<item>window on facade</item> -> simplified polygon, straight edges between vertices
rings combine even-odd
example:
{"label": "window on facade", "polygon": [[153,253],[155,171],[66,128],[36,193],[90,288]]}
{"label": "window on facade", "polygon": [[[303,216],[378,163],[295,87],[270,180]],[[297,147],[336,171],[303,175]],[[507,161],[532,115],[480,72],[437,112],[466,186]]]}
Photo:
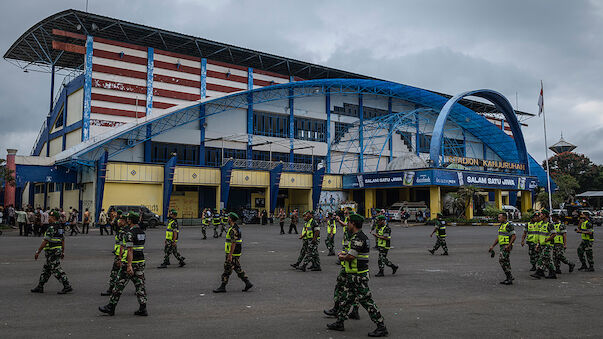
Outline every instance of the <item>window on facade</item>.
{"label": "window on facade", "polygon": [[158,163],[166,163],[172,156],[175,153],[177,157],[177,163],[182,164],[194,165],[198,164],[199,145],[178,144],[172,143],[168,143],[152,142],[151,158],[151,162]]}
{"label": "window on facade", "polygon": [[352,125],[347,123],[335,122],[335,131],[333,141],[335,144],[340,142],[342,138],[348,131]]}
{"label": "window on facade", "polygon": [[432,136],[421,133],[419,136],[419,152],[424,153],[428,153],[430,152],[430,148],[431,140]]}
{"label": "window on facade", "polygon": [[270,159],[270,152],[266,151],[260,151],[254,150],[252,153],[252,159],[254,160],[258,160],[269,161]]}
{"label": "window on facade", "polygon": [[61,109],[60,113],[59,113],[57,118],[56,118],[54,126],[56,127],[54,128],[59,128],[63,126],[63,110]]}
{"label": "window on facade", "polygon": [[211,166],[218,167],[222,165],[222,152],[220,148],[206,147],[205,148],[205,164],[209,166]]}
{"label": "window on facade", "polygon": [[294,134],[296,139],[312,141],[326,142],[326,121],[322,120],[307,118],[295,117],[295,122],[294,127],[295,129]]}
{"label": "window on facade", "polygon": [[396,133],[400,134],[400,137],[405,146],[407,146],[408,150],[410,151],[413,149],[412,144],[412,133],[410,132],[399,131]]}
{"label": "window on facade", "polygon": [[272,152],[272,161],[276,161],[289,162],[289,153]]}
{"label": "window on facade", "polygon": [[227,159],[231,158],[236,159],[246,159],[246,150],[226,149],[224,149],[224,158]]}
{"label": "window on facade", "polygon": [[53,183],[48,183],[48,191],[49,193],[54,192],[55,192],[55,184]]}
{"label": "window on facade", "polygon": [[258,135],[285,138],[289,138],[289,116],[280,114],[269,113],[265,112],[254,111],[254,129],[253,134]]}

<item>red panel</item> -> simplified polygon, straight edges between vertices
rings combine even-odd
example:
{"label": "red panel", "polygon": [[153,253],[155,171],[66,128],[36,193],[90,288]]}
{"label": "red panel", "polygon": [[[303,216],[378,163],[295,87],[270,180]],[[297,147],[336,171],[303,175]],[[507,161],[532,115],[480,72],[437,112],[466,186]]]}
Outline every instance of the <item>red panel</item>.
{"label": "red panel", "polygon": [[225,73],[215,71],[207,70],[207,77],[210,78],[214,78],[232,81],[247,84],[247,77],[234,75],[232,74],[227,77]]}
{"label": "red panel", "polygon": [[155,74],[153,76],[154,80],[159,82],[166,83],[174,84],[184,86],[192,87],[196,88],[200,88],[202,82],[193,80],[185,79],[170,76]]}
{"label": "red panel", "polygon": [[210,90],[225,93],[230,93],[240,91],[244,91],[243,89],[235,88],[227,86],[220,85],[207,83],[206,88],[208,90]]}
{"label": "red panel", "polygon": [[67,37],[82,40],[86,40],[86,36],[81,34],[65,31],[57,29],[52,29],[52,34],[54,35]]}
{"label": "red panel", "polygon": [[271,83],[270,81],[269,81],[254,79],[253,82],[254,85],[261,86],[268,86],[272,85],[277,84],[276,82],[272,84]]}
{"label": "red panel", "polygon": [[[115,96],[96,93],[92,93],[92,100],[96,100],[101,101],[116,103],[132,105],[142,107],[144,108],[146,105],[146,100],[138,100],[138,101],[134,98],[130,98]],[[153,101],[153,108],[166,109],[177,105],[176,104],[168,103]]]}
{"label": "red panel", "polygon": [[85,48],[84,46],[61,42],[54,40],[52,42],[52,48],[58,50],[62,50],[68,52],[80,54],[85,54]]}
{"label": "red panel", "polygon": [[147,47],[132,44],[123,42],[116,41],[98,37],[94,37],[94,41],[96,41],[102,43],[128,48],[143,51],[147,51]]}
{"label": "red panel", "polygon": [[164,109],[170,108],[176,106],[176,104],[166,103],[159,102],[153,101],[153,108]]}
{"label": "red panel", "polygon": [[92,113],[101,114],[105,114],[109,115],[120,116],[138,118],[146,116],[145,111],[137,112],[129,110],[125,110],[109,108],[99,107],[94,106],[90,108]]}
{"label": "red panel", "polygon": [[198,68],[182,65],[178,68],[177,64],[155,60],[154,61],[154,65],[155,67],[174,71],[187,73],[199,75],[200,73],[200,68]]}
{"label": "red panel", "polygon": [[200,100],[200,95],[196,94],[192,94],[180,92],[169,90],[154,88],[153,91],[153,95],[156,96],[170,98],[178,99],[182,100],[193,101]]}
{"label": "red panel", "polygon": [[116,67],[108,66],[104,65],[94,64],[93,67],[93,71],[116,75],[129,77],[141,79],[146,79],[147,75],[146,72],[137,71]]}
{"label": "red panel", "polygon": [[154,52],[157,54],[166,55],[164,56],[169,56],[182,59],[193,61],[200,62],[201,58],[193,56],[186,55],[173,52],[166,51],[162,50],[155,49]]}
{"label": "red panel", "polygon": [[218,61],[212,60],[207,60],[208,64],[210,64],[224,67],[242,70],[245,71],[249,70],[248,69],[247,67],[236,65]]}
{"label": "red panel", "polygon": [[143,65],[147,65],[147,59],[145,58],[133,56],[125,54],[121,58],[119,53],[115,52],[106,51],[98,49],[94,49],[93,54],[95,56],[113,60],[121,61],[126,62]]}

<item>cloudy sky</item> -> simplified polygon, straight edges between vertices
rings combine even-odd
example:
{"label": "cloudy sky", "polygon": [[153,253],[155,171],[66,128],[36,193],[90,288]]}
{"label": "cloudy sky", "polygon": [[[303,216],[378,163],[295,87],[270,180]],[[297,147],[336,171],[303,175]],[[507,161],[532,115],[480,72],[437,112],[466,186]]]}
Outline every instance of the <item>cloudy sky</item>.
{"label": "cloudy sky", "polygon": [[[479,88],[489,88],[502,92],[515,105],[517,95],[519,110],[536,113],[540,80],[544,81],[546,111],[550,144],[557,142],[562,131],[566,140],[578,145],[577,152],[584,153],[597,163],[603,162],[603,1],[532,1],[528,0],[488,1],[481,0],[437,1],[319,1],[131,0],[127,1],[89,0],[89,11],[126,20],[312,62],[393,81],[452,94]],[[29,154],[49,105],[49,75],[33,72],[26,73],[4,60],[0,60],[0,157],[4,157],[6,148],[17,148],[20,154]],[[68,8],[84,9],[86,0],[68,0],[38,1],[23,0],[19,1],[3,1],[0,5],[0,51],[2,55],[23,32],[43,18]],[[544,142],[541,118],[530,118],[524,132],[529,152],[539,161],[544,160]]]}

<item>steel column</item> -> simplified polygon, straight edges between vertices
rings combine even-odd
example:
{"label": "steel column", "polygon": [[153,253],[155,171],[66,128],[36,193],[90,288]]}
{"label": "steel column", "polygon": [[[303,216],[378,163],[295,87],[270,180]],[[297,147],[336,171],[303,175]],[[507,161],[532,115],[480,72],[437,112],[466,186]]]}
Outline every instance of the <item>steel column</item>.
{"label": "steel column", "polygon": [[360,92],[360,94],[358,94],[358,102],[359,110],[358,108],[359,120],[359,129],[358,133],[359,137],[359,145],[358,166],[358,171],[359,173],[363,173],[363,154],[364,150],[363,125],[364,121],[363,112],[363,96]]}
{"label": "steel column", "polygon": [[[295,136],[294,129],[295,124],[294,117],[294,92],[293,88],[288,88],[289,108],[289,131],[290,147],[289,162],[292,163],[294,162],[294,140]],[[294,77],[290,75],[289,81],[294,83]]]}
{"label": "steel column", "polygon": [[[249,92],[247,95],[247,103],[248,101],[247,110],[247,132],[248,136],[247,151],[247,160],[252,160],[252,155],[253,133],[253,93]],[[253,88],[253,68],[249,67],[248,70],[248,80],[247,88],[250,92]]]}
{"label": "steel column", "polygon": [[331,124],[331,113],[330,94],[330,90],[327,90],[325,97],[325,109],[327,118],[326,123],[326,135],[327,153],[325,163],[326,161],[326,172],[331,174],[331,146],[330,148],[331,138],[330,132]]}
{"label": "steel column", "polygon": [[90,126],[91,104],[92,73],[93,41],[93,36],[87,36],[86,43],[86,49],[84,69],[84,95],[83,102],[82,133],[81,140],[84,141],[88,140],[90,136]]}
{"label": "steel column", "polygon": [[[389,129],[389,136],[388,143],[389,151],[390,155],[389,162],[393,161],[393,139],[392,141],[393,135],[393,122],[394,121],[390,120]],[[391,116],[392,112],[392,97],[388,97],[388,116]]]}

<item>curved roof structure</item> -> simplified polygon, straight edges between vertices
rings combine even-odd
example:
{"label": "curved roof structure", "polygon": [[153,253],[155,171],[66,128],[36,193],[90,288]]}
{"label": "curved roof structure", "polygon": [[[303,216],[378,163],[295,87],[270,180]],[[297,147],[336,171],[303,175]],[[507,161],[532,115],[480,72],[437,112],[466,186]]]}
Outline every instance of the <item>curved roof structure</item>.
{"label": "curved roof structure", "polygon": [[[201,110],[202,106],[206,117],[239,108],[247,107],[249,97],[256,104],[296,97],[308,97],[329,94],[369,94],[397,98],[413,103],[418,106],[441,110],[447,102],[447,98],[423,89],[401,84],[377,80],[357,79],[322,79],[287,83],[234,93],[229,95],[202,101],[186,107],[176,107],[170,112],[141,123],[130,123],[122,126],[107,134],[100,135],[57,155],[57,163],[75,162],[85,165],[93,165],[106,150],[110,157],[170,130],[202,119]],[[456,103],[451,109],[450,119],[481,140],[505,161],[512,162],[521,162],[514,140],[482,116],[462,105]],[[530,157],[529,164],[531,174],[538,177],[541,183],[546,182],[546,173],[534,159]]]}

